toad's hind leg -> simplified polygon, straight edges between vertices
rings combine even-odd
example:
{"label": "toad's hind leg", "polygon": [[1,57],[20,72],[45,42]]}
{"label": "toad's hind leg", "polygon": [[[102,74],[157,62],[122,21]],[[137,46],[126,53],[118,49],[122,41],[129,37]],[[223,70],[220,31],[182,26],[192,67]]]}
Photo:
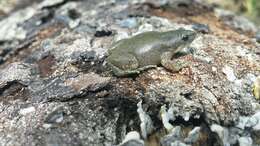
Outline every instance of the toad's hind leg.
{"label": "toad's hind leg", "polygon": [[162,66],[169,70],[173,72],[177,72],[183,68],[188,66],[188,63],[181,60],[177,59],[172,60],[172,58],[174,54],[171,52],[166,52],[162,54],[161,57],[161,62]]}
{"label": "toad's hind leg", "polygon": [[149,65],[139,68],[138,69],[140,72],[143,71],[153,68],[156,68],[158,66],[156,65]]}
{"label": "toad's hind leg", "polygon": [[131,54],[126,54],[120,55],[116,54],[118,55],[108,57],[108,66],[112,69],[113,73],[117,76],[125,76],[131,74],[137,74],[141,72],[138,69],[138,65],[139,67],[138,61],[135,56]]}
{"label": "toad's hind leg", "polygon": [[141,72],[138,70],[123,70],[114,65],[110,63],[108,63],[108,65],[112,70],[114,75],[120,77],[122,77],[133,74],[138,74]]}

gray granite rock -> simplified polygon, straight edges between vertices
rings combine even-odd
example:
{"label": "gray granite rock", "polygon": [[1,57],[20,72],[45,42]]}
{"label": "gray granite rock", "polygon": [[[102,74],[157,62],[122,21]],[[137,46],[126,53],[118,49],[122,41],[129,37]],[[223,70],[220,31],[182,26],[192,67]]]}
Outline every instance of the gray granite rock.
{"label": "gray granite rock", "polygon": [[236,29],[241,30],[244,32],[256,32],[257,30],[257,28],[255,24],[246,18],[242,16],[238,16],[233,13],[233,12],[221,9],[215,9],[215,12],[216,16],[223,20],[224,23]]}
{"label": "gray granite rock", "polygon": [[5,41],[19,40],[23,40],[26,38],[27,32],[23,27],[19,26],[21,24],[28,20],[34,15],[36,14],[36,10],[34,8],[28,7],[28,8],[20,10],[16,12],[15,12],[10,16],[5,19],[1,20],[0,21],[0,27],[1,25],[0,32],[0,42]]}
{"label": "gray granite rock", "polygon": [[[259,54],[256,53],[260,45],[252,42],[250,36],[242,35],[226,27],[213,17],[205,16],[206,12],[213,15],[213,11],[207,8],[207,4],[196,1],[163,0],[159,1],[129,0],[70,1],[66,0],[44,0],[44,1],[27,4],[25,7],[0,18],[0,140],[0,144],[5,146],[36,145],[130,145],[137,146],[146,144],[155,145],[206,145],[239,144],[243,145],[259,144],[259,115],[260,104],[254,97],[251,90],[255,79],[259,74]],[[182,28],[201,32],[188,48],[184,48],[185,55],[179,58],[189,65],[178,72],[171,72],[160,66],[154,69],[147,70],[136,76],[121,78],[113,76],[105,61],[110,46],[116,41],[149,31],[165,31],[172,30]],[[233,14],[227,14],[222,12],[220,21],[243,31],[255,31],[254,25],[250,22]],[[132,138],[127,138],[126,134],[134,131],[144,137]],[[196,28],[190,21],[203,24]],[[208,30],[204,25],[209,25],[210,34]],[[141,105],[136,106],[139,101],[143,101]],[[224,19],[232,16],[233,19]]]}

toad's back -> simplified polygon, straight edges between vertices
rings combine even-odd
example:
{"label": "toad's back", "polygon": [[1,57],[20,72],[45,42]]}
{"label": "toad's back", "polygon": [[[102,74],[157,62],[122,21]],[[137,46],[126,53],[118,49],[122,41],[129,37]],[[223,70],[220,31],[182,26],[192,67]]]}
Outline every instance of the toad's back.
{"label": "toad's back", "polygon": [[163,46],[165,46],[165,41],[162,37],[163,34],[160,32],[152,31],[150,32],[146,32],[135,36],[131,38],[122,40],[116,43],[111,49],[109,53],[114,56],[123,56],[126,54],[131,54],[135,56],[139,63],[139,67],[141,67],[147,65],[151,65],[160,64],[160,57],[163,52],[167,51],[168,48]]}

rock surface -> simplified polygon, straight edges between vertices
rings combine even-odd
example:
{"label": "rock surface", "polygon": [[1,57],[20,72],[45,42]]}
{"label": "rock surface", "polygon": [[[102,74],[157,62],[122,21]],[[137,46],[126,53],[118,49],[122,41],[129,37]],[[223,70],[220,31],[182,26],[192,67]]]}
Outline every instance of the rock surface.
{"label": "rock surface", "polygon": [[[196,146],[205,145],[260,145],[259,137],[260,133],[260,103],[254,96],[252,89],[254,82],[260,74],[260,45],[255,38],[257,29],[253,24],[244,18],[224,11],[218,10],[198,0],[194,1],[164,0],[157,1],[135,0],[100,0],[96,1],[72,0],[45,0],[21,5],[19,9],[14,6],[8,10],[0,8],[6,14],[0,15],[0,140],[0,145],[6,146],[37,145],[142,145],[192,145]],[[190,64],[177,73],[172,73],[160,66],[132,77],[118,78],[112,75],[110,70],[106,65],[107,50],[113,42],[144,32],[153,30],[164,31],[182,28],[198,31],[198,35],[189,48],[184,49],[191,53],[180,58]],[[142,123],[147,131],[147,120],[140,119],[140,109],[153,125],[153,130],[142,135]],[[140,132],[141,138],[124,140],[129,131]],[[141,100],[143,105],[136,106]],[[165,110],[160,112],[163,105]]]}

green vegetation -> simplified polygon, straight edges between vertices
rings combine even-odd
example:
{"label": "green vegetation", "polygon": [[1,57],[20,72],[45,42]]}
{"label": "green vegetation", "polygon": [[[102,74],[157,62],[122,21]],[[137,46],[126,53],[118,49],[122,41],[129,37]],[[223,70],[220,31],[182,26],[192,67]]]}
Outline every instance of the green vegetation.
{"label": "green vegetation", "polygon": [[258,3],[257,0],[246,0],[247,9],[248,11],[247,10],[248,16],[249,16],[253,19],[254,19],[260,23],[258,19],[260,18],[260,1],[258,0]]}
{"label": "green vegetation", "polygon": [[260,0],[205,0],[211,3],[215,3],[224,8],[229,10],[233,11],[238,14],[244,15],[253,21],[257,24],[260,25]]}

